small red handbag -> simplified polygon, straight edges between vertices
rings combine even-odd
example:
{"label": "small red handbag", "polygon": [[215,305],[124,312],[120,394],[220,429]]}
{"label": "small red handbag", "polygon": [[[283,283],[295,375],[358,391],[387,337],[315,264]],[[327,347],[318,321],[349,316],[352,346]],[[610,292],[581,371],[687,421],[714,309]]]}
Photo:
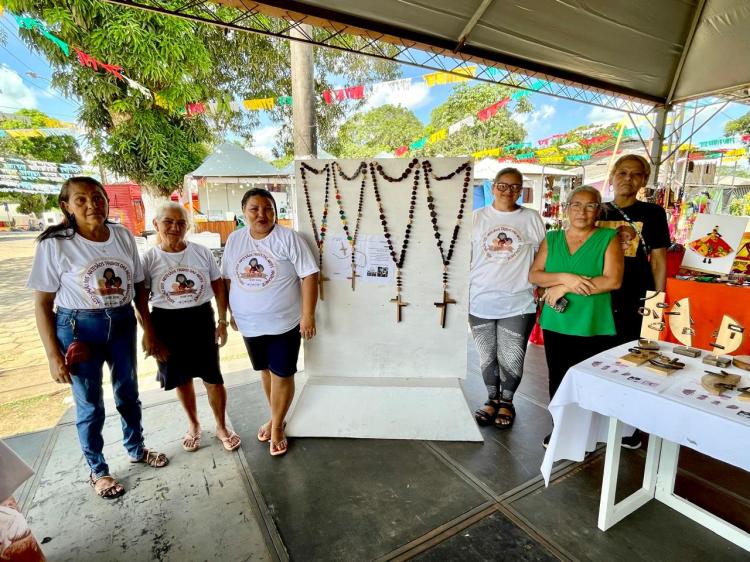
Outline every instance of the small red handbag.
{"label": "small red handbag", "polygon": [[74,340],[69,346],[65,355],[65,362],[67,366],[75,365],[89,360],[91,356],[90,346],[85,342]]}

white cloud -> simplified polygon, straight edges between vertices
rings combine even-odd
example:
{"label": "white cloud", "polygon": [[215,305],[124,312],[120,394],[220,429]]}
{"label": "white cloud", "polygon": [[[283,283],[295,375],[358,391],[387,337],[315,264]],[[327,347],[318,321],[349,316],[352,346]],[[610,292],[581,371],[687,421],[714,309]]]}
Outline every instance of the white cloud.
{"label": "white cloud", "polygon": [[281,127],[267,126],[259,129],[253,132],[253,145],[247,148],[248,152],[265,160],[270,160],[274,159],[272,150],[275,145],[275,138]]}
{"label": "white cloud", "polygon": [[409,109],[414,109],[429,103],[430,99],[429,90],[428,86],[422,81],[415,78],[407,89],[396,91],[381,90],[368,97],[364,107],[365,111],[388,104],[395,105],[401,105]]}
{"label": "white cloud", "polygon": [[553,105],[545,104],[538,109],[530,113],[516,113],[512,114],[511,118],[526,128],[527,138],[536,138],[541,137],[548,133],[551,129],[550,125],[551,119],[557,111]]}
{"label": "white cloud", "polygon": [[627,115],[623,112],[612,109],[600,107],[597,106],[592,108],[588,115],[588,122],[593,124],[600,125],[607,124],[621,120],[621,119]]}
{"label": "white cloud", "polygon": [[10,68],[4,65],[0,66],[0,105],[3,111],[13,111],[8,108],[27,109],[37,108],[37,97],[33,91],[24,83],[20,75]]}

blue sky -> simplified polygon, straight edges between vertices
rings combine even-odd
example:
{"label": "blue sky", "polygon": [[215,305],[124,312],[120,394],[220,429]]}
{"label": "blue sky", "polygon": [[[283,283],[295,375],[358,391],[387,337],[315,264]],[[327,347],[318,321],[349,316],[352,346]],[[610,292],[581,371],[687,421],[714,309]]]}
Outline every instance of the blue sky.
{"label": "blue sky", "polygon": [[[68,99],[50,87],[51,70],[43,56],[32,52],[18,39],[16,21],[6,12],[0,19],[0,25],[5,33],[8,42],[0,49],[0,112],[10,112],[22,108],[38,108],[53,117],[66,121],[75,121],[79,103],[74,99]],[[535,107],[534,112],[521,118],[527,132],[527,141],[531,142],[588,123],[607,123],[618,119],[623,115],[607,109],[535,93],[528,97]],[[395,97],[382,96],[377,99],[368,99],[365,109],[388,103],[400,103],[413,110],[419,119],[426,123],[433,108],[443,102],[452,91],[453,85],[443,85],[430,88],[419,77],[430,71],[402,64],[403,77],[416,77],[411,88]],[[725,123],[746,113],[750,108],[739,104],[730,104],[697,134],[694,142],[721,137]],[[277,129],[267,118],[262,118],[262,125],[255,133],[254,152],[268,159]],[[713,113],[710,107],[703,115]],[[288,92],[278,92],[282,96]]]}

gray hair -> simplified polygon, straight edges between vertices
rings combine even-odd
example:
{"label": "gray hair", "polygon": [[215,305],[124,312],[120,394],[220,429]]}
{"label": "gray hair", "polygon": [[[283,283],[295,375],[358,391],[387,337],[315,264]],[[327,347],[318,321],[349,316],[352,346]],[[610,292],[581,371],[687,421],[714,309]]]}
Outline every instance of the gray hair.
{"label": "gray hair", "polygon": [[645,176],[645,181],[647,181],[650,176],[651,171],[651,167],[647,159],[640,155],[636,154],[626,154],[619,157],[615,162],[612,168],[610,175],[613,175],[619,166],[624,162],[629,160],[636,161],[640,163]]}
{"label": "gray hair", "polygon": [[516,175],[519,179],[522,184],[523,182],[523,175],[520,170],[514,167],[505,167],[498,172],[495,177],[494,182],[497,182],[502,175],[508,174],[512,174]]}
{"label": "gray hair", "polygon": [[163,218],[168,211],[175,210],[179,210],[182,214],[186,221],[189,221],[189,217],[187,212],[185,208],[177,202],[173,201],[166,201],[160,205],[157,209],[155,217],[157,220]]}
{"label": "gray hair", "polygon": [[584,185],[577,187],[570,192],[566,200],[566,204],[570,204],[570,203],[575,196],[580,193],[589,193],[594,195],[598,205],[601,206],[602,202],[602,196],[599,190],[592,186],[588,185]]}

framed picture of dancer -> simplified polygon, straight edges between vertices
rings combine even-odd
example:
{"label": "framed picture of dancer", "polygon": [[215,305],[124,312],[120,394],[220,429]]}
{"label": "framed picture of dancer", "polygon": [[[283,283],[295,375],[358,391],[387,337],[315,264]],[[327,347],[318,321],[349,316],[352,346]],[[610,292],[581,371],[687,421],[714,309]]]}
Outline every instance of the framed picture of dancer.
{"label": "framed picture of dancer", "polygon": [[725,215],[699,214],[694,222],[691,233],[685,244],[685,252],[682,267],[698,271],[719,274],[727,274],[731,271],[735,256],[740,249],[741,243],[748,221],[748,217],[742,217]]}

